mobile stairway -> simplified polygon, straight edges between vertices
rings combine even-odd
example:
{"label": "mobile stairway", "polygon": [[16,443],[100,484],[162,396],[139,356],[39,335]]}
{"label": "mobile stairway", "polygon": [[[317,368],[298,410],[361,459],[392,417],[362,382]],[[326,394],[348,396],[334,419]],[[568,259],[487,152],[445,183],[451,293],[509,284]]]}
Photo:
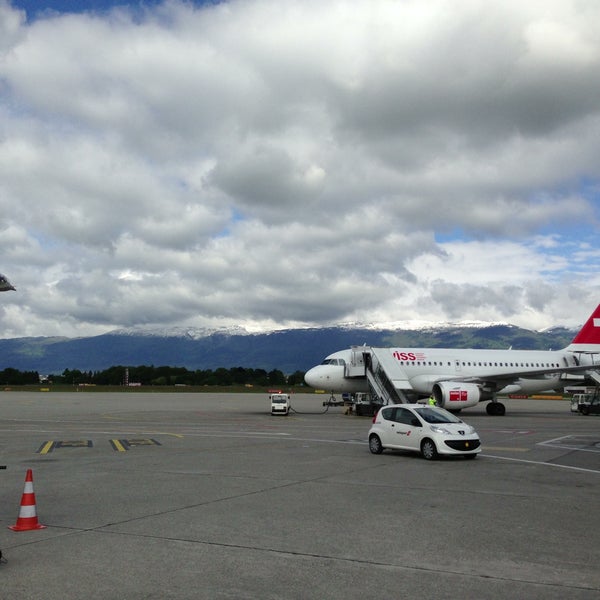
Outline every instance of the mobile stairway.
{"label": "mobile stairway", "polygon": [[596,371],[591,371],[591,370],[585,372],[586,376],[587,376],[596,382],[597,388],[596,388],[598,391],[598,386],[600,386],[600,374]]}
{"label": "mobile stairway", "polygon": [[373,414],[381,405],[407,403],[411,402],[412,388],[397,360],[393,357],[391,348],[376,348],[365,346],[352,346],[350,363],[346,365],[345,377],[366,377],[368,382],[370,399],[372,410],[365,411],[364,403],[361,409],[361,414]]}

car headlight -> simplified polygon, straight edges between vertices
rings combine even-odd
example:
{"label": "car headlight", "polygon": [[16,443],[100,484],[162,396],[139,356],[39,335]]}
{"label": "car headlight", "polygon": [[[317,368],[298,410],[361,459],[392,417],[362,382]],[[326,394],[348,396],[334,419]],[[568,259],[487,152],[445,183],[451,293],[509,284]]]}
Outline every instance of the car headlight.
{"label": "car headlight", "polygon": [[441,434],[450,435],[451,435],[451,432],[444,428],[439,426],[433,426],[433,425],[430,427],[433,432]]}

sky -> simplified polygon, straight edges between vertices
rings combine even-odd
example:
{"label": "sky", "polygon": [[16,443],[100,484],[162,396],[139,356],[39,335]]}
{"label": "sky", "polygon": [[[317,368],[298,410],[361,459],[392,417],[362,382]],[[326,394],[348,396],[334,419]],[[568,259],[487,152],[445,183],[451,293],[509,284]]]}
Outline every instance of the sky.
{"label": "sky", "polygon": [[217,2],[147,1],[141,2],[0,0],[0,269],[18,290],[0,294],[0,337],[87,336],[130,327],[243,327],[252,332],[295,327],[318,327],[351,322],[372,323],[507,322],[531,329],[582,324],[600,301],[600,35],[600,4],[595,0],[429,0],[233,0]]}

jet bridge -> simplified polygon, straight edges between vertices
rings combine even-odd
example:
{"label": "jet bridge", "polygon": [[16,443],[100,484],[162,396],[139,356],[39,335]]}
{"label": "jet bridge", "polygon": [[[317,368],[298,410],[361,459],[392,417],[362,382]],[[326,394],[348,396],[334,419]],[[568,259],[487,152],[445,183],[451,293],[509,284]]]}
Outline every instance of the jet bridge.
{"label": "jet bridge", "polygon": [[345,377],[367,377],[370,393],[374,403],[379,404],[390,404],[409,403],[411,394],[413,389],[398,361],[393,357],[391,348],[376,348],[364,346],[353,346],[350,363],[346,367]]}

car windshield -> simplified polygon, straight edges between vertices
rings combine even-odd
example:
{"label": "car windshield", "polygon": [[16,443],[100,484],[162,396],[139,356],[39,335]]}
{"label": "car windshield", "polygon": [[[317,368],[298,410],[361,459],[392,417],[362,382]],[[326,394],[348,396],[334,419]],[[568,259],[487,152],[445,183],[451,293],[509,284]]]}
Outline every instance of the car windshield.
{"label": "car windshield", "polygon": [[416,408],[415,411],[420,417],[428,423],[461,423],[462,421],[447,411],[446,410],[434,407],[424,407],[420,408]]}
{"label": "car windshield", "polygon": [[272,399],[273,404],[274,403],[284,403],[286,402],[286,398],[276,397]]}

